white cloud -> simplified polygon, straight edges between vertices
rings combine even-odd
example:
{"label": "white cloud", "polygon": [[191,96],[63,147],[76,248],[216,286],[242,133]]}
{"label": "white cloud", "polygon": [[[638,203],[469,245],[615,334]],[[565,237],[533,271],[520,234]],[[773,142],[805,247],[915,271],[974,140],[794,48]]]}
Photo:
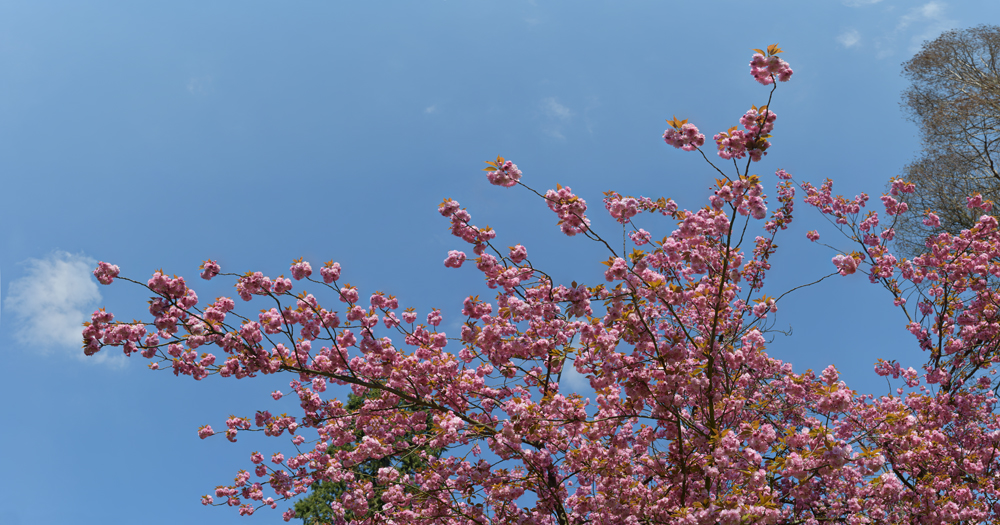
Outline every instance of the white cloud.
{"label": "white cloud", "polygon": [[546,118],[547,122],[543,127],[542,131],[550,137],[560,141],[565,141],[566,137],[563,132],[563,128],[574,117],[575,113],[568,107],[558,102],[555,97],[549,97],[542,100],[540,106],[542,112]]}
{"label": "white cloud", "polygon": [[437,110],[436,105],[432,105],[424,109],[425,114],[430,114],[436,112]]}
{"label": "white cloud", "polygon": [[856,30],[849,30],[837,36],[836,39],[842,46],[846,48],[850,48],[858,45],[861,39],[860,33]]}
{"label": "white cloud", "polygon": [[948,5],[940,1],[934,0],[917,6],[910,9],[900,16],[893,30],[876,39],[872,47],[876,52],[876,58],[886,58],[895,54],[900,40],[909,41],[909,52],[914,53],[918,51],[924,41],[935,38],[943,32],[956,26],[957,21],[948,17]]}
{"label": "white cloud", "polygon": [[933,18],[940,15],[943,11],[944,6],[936,2],[932,1],[924,5],[913,8],[901,17],[897,25],[897,30],[904,30],[912,24],[928,18]]}
{"label": "white cloud", "polygon": [[940,2],[932,1],[920,7],[915,10],[925,25],[919,30],[911,36],[909,50],[912,53],[916,53],[925,41],[934,39],[947,30],[957,27],[957,21],[953,19],[948,18],[946,11],[947,4]]}
{"label": "white cloud", "polygon": [[567,107],[561,104],[553,97],[543,99],[542,104],[543,111],[549,116],[562,120],[568,120],[573,116],[573,112]]}
{"label": "white cloud", "polygon": [[[57,251],[43,259],[29,259],[22,262],[26,270],[24,276],[10,283],[4,307],[8,314],[7,325],[13,317],[13,337],[25,346],[47,353],[52,350],[83,357],[82,344],[82,323],[87,321],[101,299],[97,284],[91,273],[97,262],[86,256]],[[107,359],[94,359],[101,362]]]}
{"label": "white cloud", "polygon": [[945,4],[938,2],[932,1],[919,8],[922,15],[926,18],[941,18],[944,14],[944,10]]}
{"label": "white cloud", "polygon": [[843,0],[843,5],[850,7],[859,7],[868,5],[872,5],[880,2],[882,0]]}

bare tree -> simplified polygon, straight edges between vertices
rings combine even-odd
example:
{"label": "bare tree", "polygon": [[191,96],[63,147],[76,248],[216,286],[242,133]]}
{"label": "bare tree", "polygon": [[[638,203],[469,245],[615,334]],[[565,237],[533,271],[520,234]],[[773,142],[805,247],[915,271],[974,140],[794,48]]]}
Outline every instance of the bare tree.
{"label": "bare tree", "polygon": [[[897,236],[903,253],[911,256],[922,252],[927,236],[945,231],[956,233],[971,226],[979,216],[966,208],[966,196],[976,192],[1000,204],[1000,94],[1000,27],[983,25],[967,29],[947,31],[934,40],[926,42],[918,53],[903,65],[903,74],[912,84],[903,94],[902,106],[907,115],[920,128],[923,154],[904,168],[903,178],[917,184],[917,192],[907,199],[911,209],[917,212],[900,218],[897,228]],[[933,228],[924,225],[919,212],[934,211],[941,219],[941,227]]]}

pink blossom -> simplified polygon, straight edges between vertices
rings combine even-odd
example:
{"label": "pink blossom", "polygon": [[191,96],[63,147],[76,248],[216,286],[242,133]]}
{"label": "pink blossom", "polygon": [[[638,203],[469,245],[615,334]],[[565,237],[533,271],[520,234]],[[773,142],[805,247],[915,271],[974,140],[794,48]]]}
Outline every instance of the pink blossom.
{"label": "pink blossom", "polygon": [[685,123],[674,129],[668,129],[664,132],[663,137],[664,141],[668,144],[685,151],[692,151],[703,145],[705,140],[704,134],[701,134],[697,127],[689,123]]}
{"label": "pink blossom", "polygon": [[304,278],[308,278],[312,272],[311,265],[307,262],[306,262],[299,259],[294,262],[290,268],[292,275],[295,280],[300,280]]}
{"label": "pink blossom", "polygon": [[284,294],[292,289],[292,284],[290,280],[283,277],[279,277],[274,280],[272,287],[272,291],[277,294]]}
{"label": "pink blossom", "polygon": [[751,63],[751,74],[758,82],[764,85],[768,85],[772,84],[775,78],[783,82],[789,80],[793,72],[788,63],[775,56],[766,57],[758,53],[753,55]]}
{"label": "pink blossom", "polygon": [[891,183],[891,187],[890,194],[894,196],[904,193],[913,193],[916,189],[915,185],[902,179],[894,178]]}
{"label": "pink blossom", "polygon": [[340,301],[349,303],[353,304],[359,301],[359,294],[358,289],[350,285],[346,285],[340,289]]}
{"label": "pink blossom", "polygon": [[383,322],[386,328],[393,328],[399,325],[401,320],[396,316],[394,312],[389,312],[383,316]]}
{"label": "pink blossom", "polygon": [[243,301],[250,301],[253,295],[267,295],[272,290],[272,282],[268,277],[264,276],[262,272],[249,272],[241,277],[237,283],[237,291]]}
{"label": "pink blossom", "polygon": [[450,217],[456,213],[460,208],[459,203],[447,197],[439,206],[438,210],[441,215],[446,217]]}
{"label": "pink blossom", "polygon": [[107,285],[111,284],[115,278],[119,275],[120,271],[119,266],[101,261],[93,273],[100,283]]}
{"label": "pink blossom", "polygon": [[491,184],[504,187],[510,187],[516,185],[522,174],[515,164],[508,160],[504,161],[500,158],[497,163],[490,163],[496,169],[486,174]]}
{"label": "pink blossom", "polygon": [[590,222],[586,216],[587,204],[583,199],[573,194],[570,188],[557,185],[557,190],[548,190],[545,195],[546,202],[551,210],[557,213],[561,229],[566,235],[571,236],[585,232],[589,228]]}
{"label": "pink blossom", "polygon": [[527,251],[525,247],[519,244],[510,248],[510,251],[508,256],[513,264],[519,264],[526,259]]}
{"label": "pink blossom", "polygon": [[773,298],[768,298],[764,300],[760,300],[753,308],[753,314],[759,318],[766,318],[768,313],[777,312],[777,307]]}
{"label": "pink blossom", "polygon": [[905,202],[900,202],[890,195],[883,195],[881,199],[885,207],[887,215],[891,216],[905,213],[908,209],[908,204]]}
{"label": "pink blossom", "polygon": [[649,243],[651,238],[651,234],[645,230],[640,228],[640,230],[629,233],[629,237],[637,246],[641,246]]}
{"label": "pink blossom", "polygon": [[198,433],[199,438],[204,439],[214,434],[214,432],[210,425],[206,425],[199,428]]}
{"label": "pink blossom", "polygon": [[339,263],[330,261],[325,264],[323,268],[321,268],[321,274],[325,283],[329,284],[339,279],[341,271],[341,267]]}
{"label": "pink blossom", "polygon": [[348,311],[347,316],[348,321],[359,321],[365,317],[367,312],[361,307],[357,305],[355,305]]}
{"label": "pink blossom", "polygon": [[456,268],[460,268],[466,259],[466,254],[463,252],[455,250],[450,250],[448,256],[444,261],[445,267]]}
{"label": "pink blossom", "polygon": [[631,218],[639,213],[641,205],[640,200],[633,197],[624,197],[614,192],[610,192],[610,195],[604,199],[606,208],[613,217],[623,224],[627,224]]}
{"label": "pink blossom", "polygon": [[614,258],[609,264],[609,268],[605,272],[605,277],[606,281],[611,281],[623,279],[627,276],[628,268],[626,262],[620,258]]}
{"label": "pink blossom", "polygon": [[841,275],[847,275],[855,273],[858,267],[857,260],[849,255],[837,255],[831,260],[838,269]]}
{"label": "pink blossom", "polygon": [[216,276],[221,272],[221,268],[217,262],[213,260],[206,260],[199,268],[203,270],[200,275],[204,280],[209,280]]}
{"label": "pink blossom", "polygon": [[970,209],[977,209],[987,213],[991,211],[992,207],[992,201],[983,199],[982,194],[976,193],[967,198],[967,207]]}

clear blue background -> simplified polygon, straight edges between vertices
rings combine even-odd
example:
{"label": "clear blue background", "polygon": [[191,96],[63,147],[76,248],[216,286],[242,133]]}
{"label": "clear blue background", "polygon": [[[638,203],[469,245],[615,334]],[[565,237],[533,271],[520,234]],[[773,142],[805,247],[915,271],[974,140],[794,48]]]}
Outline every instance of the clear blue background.
{"label": "clear blue background", "polygon": [[[753,81],[747,67],[753,48],[779,42],[796,73],[776,94],[774,146],[756,169],[773,189],[773,170],[783,167],[801,180],[835,179],[838,193],[880,195],[887,181],[918,153],[919,139],[898,108],[901,63],[942,30],[1000,21],[1000,5],[991,0],[934,2],[876,1],[547,2],[541,1],[328,2],[0,2],[0,267],[2,271],[0,477],[0,524],[276,522],[285,506],[244,519],[232,509],[203,508],[198,499],[248,466],[250,451],[288,450],[287,441],[243,433],[238,444],[195,436],[198,425],[222,426],[229,413],[252,416],[254,409],[297,412],[294,401],[273,402],[267,394],[288,380],[193,380],[147,371],[144,359],[83,359],[76,334],[84,315],[103,305],[125,319],[144,316],[144,293],[124,283],[98,289],[80,269],[100,259],[120,265],[124,274],[144,280],[156,268],[187,276],[205,301],[232,291],[227,282],[206,284],[195,276],[202,259],[217,258],[226,270],[286,274],[293,258],[342,263],[345,279],[367,293],[383,289],[424,314],[433,306],[444,309],[447,329],[455,331],[463,296],[488,293],[473,268],[448,270],[441,264],[449,249],[464,249],[435,210],[442,197],[452,197],[470,209],[475,224],[497,228],[499,245],[525,244],[534,263],[564,281],[600,282],[604,253],[594,244],[558,233],[555,216],[525,190],[490,187],[480,168],[499,153],[522,168],[525,183],[540,190],[568,184],[589,203],[595,227],[611,239],[618,234],[601,207],[602,191],[671,197],[687,208],[703,206],[713,174],[697,154],[680,152],[663,144],[664,118],[688,118],[709,135],[733,126],[750,105],[765,103],[767,90]],[[856,275],[797,292],[780,303],[776,327],[794,332],[776,338],[769,351],[803,370],[836,363],[850,385],[865,393],[886,391],[870,369],[876,357],[894,358],[915,366],[924,361],[887,294]],[[793,227],[780,235],[768,292],[772,295],[830,272],[833,251],[805,240],[805,230],[819,228],[824,240],[841,249],[854,249],[800,202]],[[651,219],[639,224],[662,238],[673,225]]]}

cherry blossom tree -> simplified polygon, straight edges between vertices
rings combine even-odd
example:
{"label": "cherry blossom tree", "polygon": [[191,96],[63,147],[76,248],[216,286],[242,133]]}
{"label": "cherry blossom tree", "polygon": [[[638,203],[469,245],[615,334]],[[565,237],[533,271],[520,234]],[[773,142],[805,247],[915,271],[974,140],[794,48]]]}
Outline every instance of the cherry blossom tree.
{"label": "cherry blossom tree", "polygon": [[[734,127],[715,135],[717,161],[712,162],[696,125],[673,117],[663,137],[668,145],[702,155],[718,177],[707,207],[684,211],[671,199],[605,193],[603,206],[621,227],[628,248],[618,249],[590,225],[587,202],[566,186],[538,192],[527,185],[518,166],[503,157],[487,163],[487,180],[503,188],[521,187],[545,201],[563,234],[585,238],[607,249],[606,269],[595,284],[559,283],[531,263],[526,246],[500,247],[495,230],[474,225],[470,212],[448,198],[438,208],[456,238],[470,245],[473,259],[462,250],[449,251],[444,266],[458,268],[473,261],[495,298],[466,297],[460,333],[445,334],[439,309],[420,315],[391,295],[345,285],[340,264],[328,261],[315,273],[309,261],[293,261],[290,278],[224,272],[214,260],[203,263],[201,277],[234,279],[240,301],[265,305],[255,314],[225,296],[203,306],[185,279],[158,271],[145,283],[122,276],[118,267],[102,261],[94,273],[102,284],[125,279],[152,292],[151,322],[116,322],[111,312],[96,311],[83,333],[88,356],[111,346],[150,360],[150,367],[197,379],[241,380],[284,373],[302,412],[276,416],[266,409],[197,430],[202,438],[255,431],[292,443],[294,454],[251,455],[248,469],[201,501],[250,514],[308,492],[316,483],[340,483],[345,488],[330,508],[334,523],[517,523],[557,524],[682,523],[1000,523],[995,367],[1000,296],[987,277],[1000,274],[1000,233],[989,215],[958,235],[943,233],[931,240],[932,250],[912,260],[898,260],[890,252],[896,218],[909,212],[901,197],[915,188],[899,179],[881,199],[883,215],[867,210],[868,195],[849,198],[833,195],[831,180],[814,187],[779,169],[774,177],[776,201],[769,210],[764,179],[749,170],[767,154],[777,115],[771,107],[777,85],[794,74],[777,46],[755,51],[750,64],[753,78],[769,89],[766,103],[748,110]],[[921,370],[878,360],[874,372],[898,383],[895,395],[860,395],[840,380],[836,367],[802,373],[766,353],[768,321],[784,296],[763,295],[777,236],[792,222],[796,190],[804,192],[804,204],[828,216],[857,250],[835,256],[825,278],[864,272],[910,320],[909,329],[928,358]],[[569,366],[587,379],[595,393],[592,399],[561,389],[560,378]],[[326,393],[329,385],[348,385],[364,402],[352,407]],[[658,217],[676,226],[655,234],[639,226]],[[987,211],[992,204],[972,195],[969,209]],[[374,473],[355,468],[374,459],[386,464]],[[373,498],[382,503],[377,513],[368,513]]]}

